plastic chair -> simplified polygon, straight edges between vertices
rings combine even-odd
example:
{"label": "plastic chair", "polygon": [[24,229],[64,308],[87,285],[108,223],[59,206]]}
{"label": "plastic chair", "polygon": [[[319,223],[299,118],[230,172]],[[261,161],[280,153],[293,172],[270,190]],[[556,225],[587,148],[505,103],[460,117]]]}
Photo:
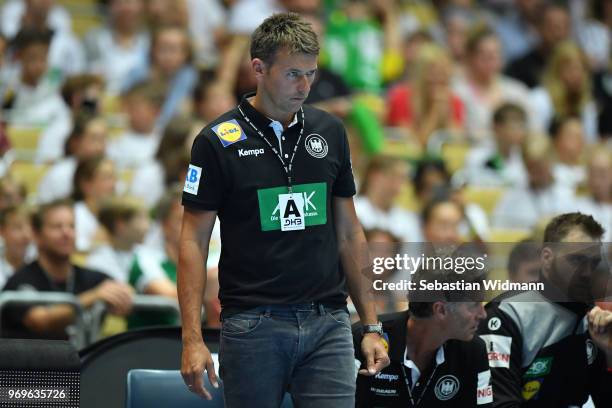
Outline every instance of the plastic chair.
{"label": "plastic chair", "polygon": [[[223,408],[224,404],[222,386],[220,382],[220,388],[216,389],[209,383],[208,376],[204,376],[204,385],[214,398],[210,401],[201,398],[187,389],[178,370],[155,370],[133,369],[128,372],[126,408],[173,408],[177,407],[186,408]],[[285,394],[284,400],[282,401],[281,408],[293,408],[293,404],[289,394]]]}
{"label": "plastic chair", "polygon": [[133,369],[128,372],[127,381],[127,387],[126,408],[172,408],[176,407],[187,408],[223,408],[224,404],[222,388],[215,389],[210,383],[206,375],[204,378],[204,385],[211,394],[213,398],[212,400],[206,400],[191,392],[186,387],[178,370],[155,370]]}

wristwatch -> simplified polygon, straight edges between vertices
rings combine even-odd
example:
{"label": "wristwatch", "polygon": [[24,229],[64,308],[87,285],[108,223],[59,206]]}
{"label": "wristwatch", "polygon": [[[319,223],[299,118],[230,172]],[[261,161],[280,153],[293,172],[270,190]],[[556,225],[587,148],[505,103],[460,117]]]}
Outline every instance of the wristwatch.
{"label": "wristwatch", "polygon": [[365,334],[371,333],[375,333],[382,337],[383,335],[383,331],[382,324],[383,323],[379,322],[375,324],[367,324],[362,326],[362,333]]}

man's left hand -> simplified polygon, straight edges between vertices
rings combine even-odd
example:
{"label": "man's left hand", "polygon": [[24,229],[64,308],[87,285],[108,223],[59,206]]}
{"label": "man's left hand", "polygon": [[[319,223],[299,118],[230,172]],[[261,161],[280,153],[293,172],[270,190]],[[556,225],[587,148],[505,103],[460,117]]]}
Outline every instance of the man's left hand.
{"label": "man's left hand", "polygon": [[602,309],[598,306],[596,306],[590,310],[587,316],[590,337],[596,344],[599,348],[609,354],[612,354],[612,311]]}
{"label": "man's left hand", "polygon": [[375,375],[390,364],[390,360],[379,335],[375,333],[368,333],[363,336],[361,347],[362,354],[365,360],[367,369],[360,369],[359,374],[370,376]]}

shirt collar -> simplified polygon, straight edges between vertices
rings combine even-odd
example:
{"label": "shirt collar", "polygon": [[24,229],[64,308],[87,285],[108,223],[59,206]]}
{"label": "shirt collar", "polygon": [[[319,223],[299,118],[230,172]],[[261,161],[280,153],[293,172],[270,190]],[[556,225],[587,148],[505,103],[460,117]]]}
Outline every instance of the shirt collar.
{"label": "shirt collar", "polygon": [[[436,366],[443,364],[445,360],[444,346],[443,345],[438,348],[438,349],[436,353],[435,362],[436,360]],[[403,358],[404,362],[404,365],[410,368],[414,368],[412,367],[415,366],[413,362],[408,355],[407,347],[405,347],[404,350],[404,354]]]}
{"label": "shirt collar", "polygon": [[[256,95],[254,92],[244,94],[239,105],[240,108],[244,113],[253,123],[257,128],[263,132],[269,127],[274,129],[275,123],[277,123],[282,126],[279,122],[271,119],[266,116],[260,112],[252,106],[248,99]],[[289,124],[289,128],[299,123],[297,113],[293,116],[293,121]]]}

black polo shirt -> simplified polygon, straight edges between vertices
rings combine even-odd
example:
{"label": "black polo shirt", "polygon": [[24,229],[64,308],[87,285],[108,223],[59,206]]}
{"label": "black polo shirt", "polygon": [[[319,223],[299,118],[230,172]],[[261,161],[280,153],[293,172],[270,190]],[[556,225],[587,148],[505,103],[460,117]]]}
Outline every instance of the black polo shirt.
{"label": "black polo shirt", "polygon": [[[74,279],[68,288],[66,282],[61,282],[53,281],[36,260],[17,271],[6,283],[3,289],[7,291],[34,290],[40,292],[69,292],[77,295],[94,288],[105,280],[110,279],[108,276],[100,272],[73,265]],[[22,322],[32,306],[15,305],[9,307],[3,311],[2,318],[3,337],[24,338],[42,338],[38,334],[30,332]],[[57,333],[46,336],[47,339],[67,339],[66,333]]]}
{"label": "black polo shirt", "polygon": [[[281,156],[286,163],[290,160],[294,148],[300,138],[293,162],[293,191],[304,196],[305,230],[281,232],[278,194],[287,193],[288,179],[279,159],[254,128],[259,129],[272,145],[279,149],[279,140],[270,125],[273,121],[256,111],[247,99],[243,98],[238,107],[226,113],[203,129],[194,142],[183,194],[183,205],[193,210],[216,210],[220,221],[222,246],[219,264],[220,299],[225,315],[260,305],[317,302],[340,307],[344,305],[346,297],[345,282],[340,263],[332,210],[332,197],[353,197],[355,188],[346,133],[340,120],[323,111],[307,106],[297,113],[297,123],[284,129],[280,143]],[[243,114],[249,118],[251,125],[246,121]]]}
{"label": "black polo shirt", "polygon": [[[412,391],[412,404],[406,379],[410,385],[412,381],[411,368],[404,365],[406,349],[407,323],[409,311],[380,316],[391,363],[376,376],[357,375],[356,407],[370,408],[385,407],[472,407],[490,407],[493,399],[493,391],[490,384],[490,374],[485,343],[477,336],[469,342],[450,340],[444,344],[431,363],[428,371],[422,372]],[[353,330],[356,359],[365,367],[364,360],[361,354],[361,324],[356,324]]]}

